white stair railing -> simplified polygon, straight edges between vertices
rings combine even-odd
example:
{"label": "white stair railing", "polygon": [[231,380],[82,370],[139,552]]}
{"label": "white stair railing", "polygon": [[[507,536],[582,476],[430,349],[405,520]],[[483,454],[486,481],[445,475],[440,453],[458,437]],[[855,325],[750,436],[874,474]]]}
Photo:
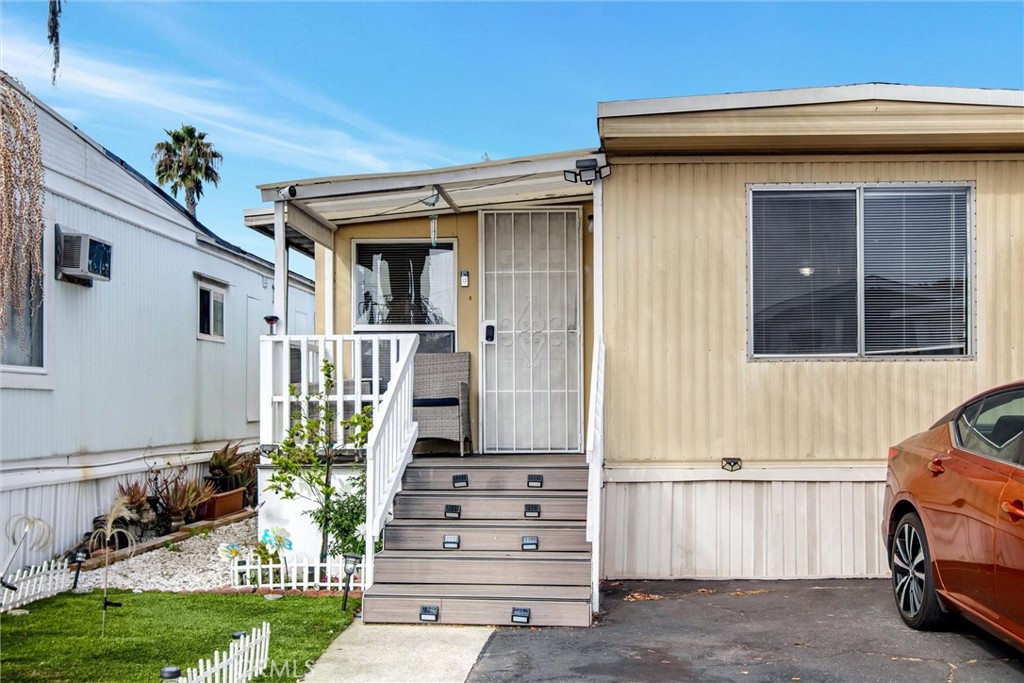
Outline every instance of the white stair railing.
{"label": "white stair railing", "polygon": [[334,388],[325,398],[335,416],[335,434],[342,434],[340,422],[369,404],[373,406],[373,425],[366,444],[367,484],[367,519],[364,536],[370,541],[362,578],[365,588],[372,586],[373,568],[372,541],[378,538],[401,482],[405,467],[410,463],[418,429],[412,418],[413,360],[420,339],[416,334],[390,334],[384,335],[286,335],[261,337],[260,398],[260,441],[263,446],[273,446],[283,441],[297,410],[309,413],[314,410],[325,385],[323,361],[334,364]]}
{"label": "white stair railing", "polygon": [[367,541],[367,551],[364,558],[363,584],[364,590],[373,586],[374,547],[398,491],[406,467],[412,459],[412,451],[417,438],[418,428],[412,417],[414,356],[418,346],[418,336],[404,334],[399,348],[400,352],[392,371],[387,392],[374,415],[374,425],[369,434],[366,446],[367,478],[365,537]]}
{"label": "white stair railing", "polygon": [[588,488],[586,538],[591,543],[592,567],[591,577],[592,585],[592,595],[591,608],[594,613],[599,611],[601,569],[601,543],[602,503],[604,480],[604,392],[605,370],[605,348],[602,338],[598,337],[595,341],[592,363],[591,386],[588,414],[588,427],[586,445],[586,455],[588,466]]}

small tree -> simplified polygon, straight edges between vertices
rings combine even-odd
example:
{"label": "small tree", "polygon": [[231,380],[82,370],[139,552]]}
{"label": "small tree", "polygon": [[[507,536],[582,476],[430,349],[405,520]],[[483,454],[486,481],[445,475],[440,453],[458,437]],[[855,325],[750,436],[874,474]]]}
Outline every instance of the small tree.
{"label": "small tree", "polygon": [[[365,470],[354,478],[352,493],[342,495],[332,481],[331,470],[338,452],[335,430],[335,415],[330,398],[334,384],[334,365],[326,359],[322,365],[323,385],[320,392],[307,399],[303,408],[292,414],[293,421],[284,440],[269,456],[275,472],[269,477],[267,489],[286,499],[304,498],[314,504],[314,508],[306,512],[321,531],[320,561],[325,561],[330,551],[346,547],[360,530],[351,521],[359,516],[365,519]],[[368,432],[372,426],[371,408],[367,407],[341,423],[343,439],[346,431],[351,431],[353,445],[359,448],[365,445]],[[298,389],[293,384],[288,388],[291,396],[298,397]],[[297,490],[294,485],[298,482],[305,485],[304,490]],[[329,541],[333,533],[335,540],[334,545]],[[357,515],[356,507],[362,509]]]}

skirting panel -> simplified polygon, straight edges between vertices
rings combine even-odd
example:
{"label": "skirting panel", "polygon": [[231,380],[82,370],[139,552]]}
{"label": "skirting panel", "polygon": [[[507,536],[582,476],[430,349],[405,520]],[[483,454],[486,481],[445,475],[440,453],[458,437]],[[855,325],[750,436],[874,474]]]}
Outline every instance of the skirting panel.
{"label": "skirting panel", "polygon": [[604,503],[603,572],[607,578],[747,578],[874,577],[889,575],[880,529],[885,481],[706,481],[606,482]]}

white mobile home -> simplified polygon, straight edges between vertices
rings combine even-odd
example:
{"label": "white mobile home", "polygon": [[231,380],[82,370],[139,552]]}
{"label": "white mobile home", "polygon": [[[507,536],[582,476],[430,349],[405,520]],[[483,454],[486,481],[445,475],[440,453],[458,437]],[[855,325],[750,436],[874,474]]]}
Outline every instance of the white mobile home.
{"label": "white mobile home", "polygon": [[[229,440],[254,442],[258,432],[258,336],[268,329],[262,318],[273,310],[273,266],[217,237],[151,182],[3,74],[4,80],[35,105],[45,177],[44,303],[28,323],[25,343],[16,326],[8,326],[0,380],[0,521],[20,513],[42,518],[55,529],[54,548],[24,555],[16,564],[41,560],[73,543],[110,504],[117,479],[137,477],[152,464],[202,463],[212,450]],[[84,234],[109,247],[109,280],[70,280],[56,262],[60,234]],[[313,329],[313,289],[310,281],[292,274],[289,301],[292,330]],[[0,541],[0,556],[6,560],[10,547],[6,538]]]}

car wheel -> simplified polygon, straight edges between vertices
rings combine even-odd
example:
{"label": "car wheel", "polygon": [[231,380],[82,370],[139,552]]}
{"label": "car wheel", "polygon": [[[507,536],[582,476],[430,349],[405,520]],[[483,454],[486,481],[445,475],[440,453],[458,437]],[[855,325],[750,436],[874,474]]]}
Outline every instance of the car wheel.
{"label": "car wheel", "polygon": [[917,513],[908,513],[901,518],[897,526],[890,550],[893,592],[900,616],[907,625],[915,629],[928,629],[937,627],[943,619],[944,613],[936,595],[930,552],[922,523]]}

